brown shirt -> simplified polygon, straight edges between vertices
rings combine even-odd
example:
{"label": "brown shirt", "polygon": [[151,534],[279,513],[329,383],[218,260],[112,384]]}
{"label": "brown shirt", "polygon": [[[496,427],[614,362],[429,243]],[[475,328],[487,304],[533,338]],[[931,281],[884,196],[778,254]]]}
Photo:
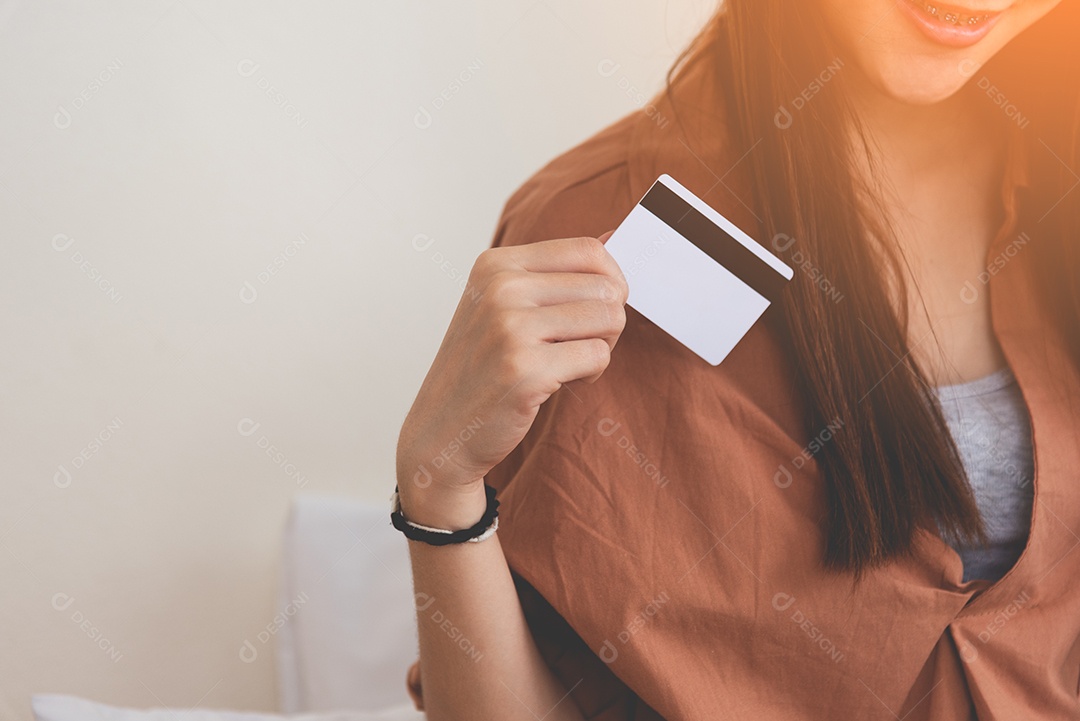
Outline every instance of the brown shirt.
{"label": "brown shirt", "polygon": [[[915,556],[871,572],[860,585],[823,569],[825,497],[822,475],[803,449],[830,430],[803,428],[792,360],[781,353],[774,307],[718,367],[710,366],[633,310],[606,373],[590,387],[560,389],[545,405],[523,443],[487,476],[502,500],[499,534],[539,649],[588,718],[608,720],[836,719],[1080,719],[1080,534],[1080,376],[1035,303],[1029,256],[1018,239],[1014,189],[1025,182],[1021,145],[1014,142],[1003,189],[1006,220],[988,252],[986,283],[974,278],[969,292],[990,292],[993,328],[1030,409],[1035,457],[1034,504],[1029,542],[1015,567],[997,582],[963,581],[960,557],[930,527],[919,530]],[[560,237],[601,234],[617,225],[660,173],[669,173],[752,235],[758,230],[738,165],[749,149],[725,147],[716,77],[700,66],[676,86],[674,102],[663,96],[540,169],[508,201],[493,244],[512,245]],[[416,666],[409,675],[414,698],[420,693]],[[835,312],[856,312],[842,301]]]}

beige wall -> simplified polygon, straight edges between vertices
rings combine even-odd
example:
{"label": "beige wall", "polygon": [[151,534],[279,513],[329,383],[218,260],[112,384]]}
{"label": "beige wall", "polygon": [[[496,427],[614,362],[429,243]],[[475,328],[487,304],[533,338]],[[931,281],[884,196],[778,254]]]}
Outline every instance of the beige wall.
{"label": "beige wall", "polygon": [[[627,84],[654,91],[677,51],[714,5],[708,0],[540,0],[281,3],[182,1],[0,4],[0,180],[2,380],[0,530],[0,718],[27,719],[31,692],[69,692],[116,704],[275,708],[271,655],[243,664],[237,650],[271,619],[280,529],[290,500],[299,490],[385,499],[392,487],[395,434],[440,340],[461,289],[447,268],[465,274],[490,237],[503,200],[538,165],[636,106]],[[434,240],[422,253],[413,248],[418,233]],[[620,66],[613,76],[597,71],[605,59]]]}

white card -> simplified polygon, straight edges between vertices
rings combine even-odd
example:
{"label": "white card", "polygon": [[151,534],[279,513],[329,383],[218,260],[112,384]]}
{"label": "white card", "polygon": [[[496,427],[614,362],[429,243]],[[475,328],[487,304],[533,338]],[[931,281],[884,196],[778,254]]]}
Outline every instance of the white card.
{"label": "white card", "polygon": [[793,276],[792,268],[665,173],[661,175],[604,245],[619,265],[629,283],[629,305],[709,363],[717,366],[756,322]]}

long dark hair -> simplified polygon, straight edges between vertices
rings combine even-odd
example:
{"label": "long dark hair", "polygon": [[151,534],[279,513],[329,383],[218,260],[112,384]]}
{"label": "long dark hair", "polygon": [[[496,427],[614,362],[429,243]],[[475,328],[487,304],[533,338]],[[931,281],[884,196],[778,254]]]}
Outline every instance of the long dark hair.
{"label": "long dark hair", "polygon": [[[843,55],[829,36],[817,3],[800,0],[728,0],[668,72],[666,93],[692,63],[715,63],[724,96],[728,141],[743,150],[756,146],[744,159],[767,238],[783,234],[786,253],[806,257],[844,294],[847,308],[840,307],[805,274],[796,273],[780,304],[787,343],[805,396],[807,430],[843,425],[815,454],[825,480],[828,504],[826,566],[860,575],[869,568],[911,552],[918,523],[935,518],[950,537],[967,542],[985,542],[985,530],[956,449],[928,381],[908,350],[904,257],[875,208],[867,209],[865,199],[874,195],[857,178],[844,129],[859,129],[840,76],[823,87],[791,123],[780,110]],[[1023,108],[1031,187],[1020,210],[1022,224],[1038,251],[1045,310],[1080,359],[1080,188],[1072,193],[1080,167],[1077,139],[1080,132],[1080,3],[1064,2],[1011,43],[968,81],[992,84],[1015,108]]]}

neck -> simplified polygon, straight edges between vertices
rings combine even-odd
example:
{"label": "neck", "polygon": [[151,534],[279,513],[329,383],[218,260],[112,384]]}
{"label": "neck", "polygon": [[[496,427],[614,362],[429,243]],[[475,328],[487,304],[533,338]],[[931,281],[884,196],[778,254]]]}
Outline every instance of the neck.
{"label": "neck", "polygon": [[[904,202],[920,187],[944,176],[955,179],[957,170],[971,183],[979,183],[982,178],[994,178],[1003,161],[1005,145],[1004,126],[968,85],[939,103],[920,105],[906,103],[881,92],[862,75],[853,73],[851,95],[853,107],[877,161],[874,187],[896,195],[899,201]],[[855,158],[863,158],[865,153],[857,152]]]}

